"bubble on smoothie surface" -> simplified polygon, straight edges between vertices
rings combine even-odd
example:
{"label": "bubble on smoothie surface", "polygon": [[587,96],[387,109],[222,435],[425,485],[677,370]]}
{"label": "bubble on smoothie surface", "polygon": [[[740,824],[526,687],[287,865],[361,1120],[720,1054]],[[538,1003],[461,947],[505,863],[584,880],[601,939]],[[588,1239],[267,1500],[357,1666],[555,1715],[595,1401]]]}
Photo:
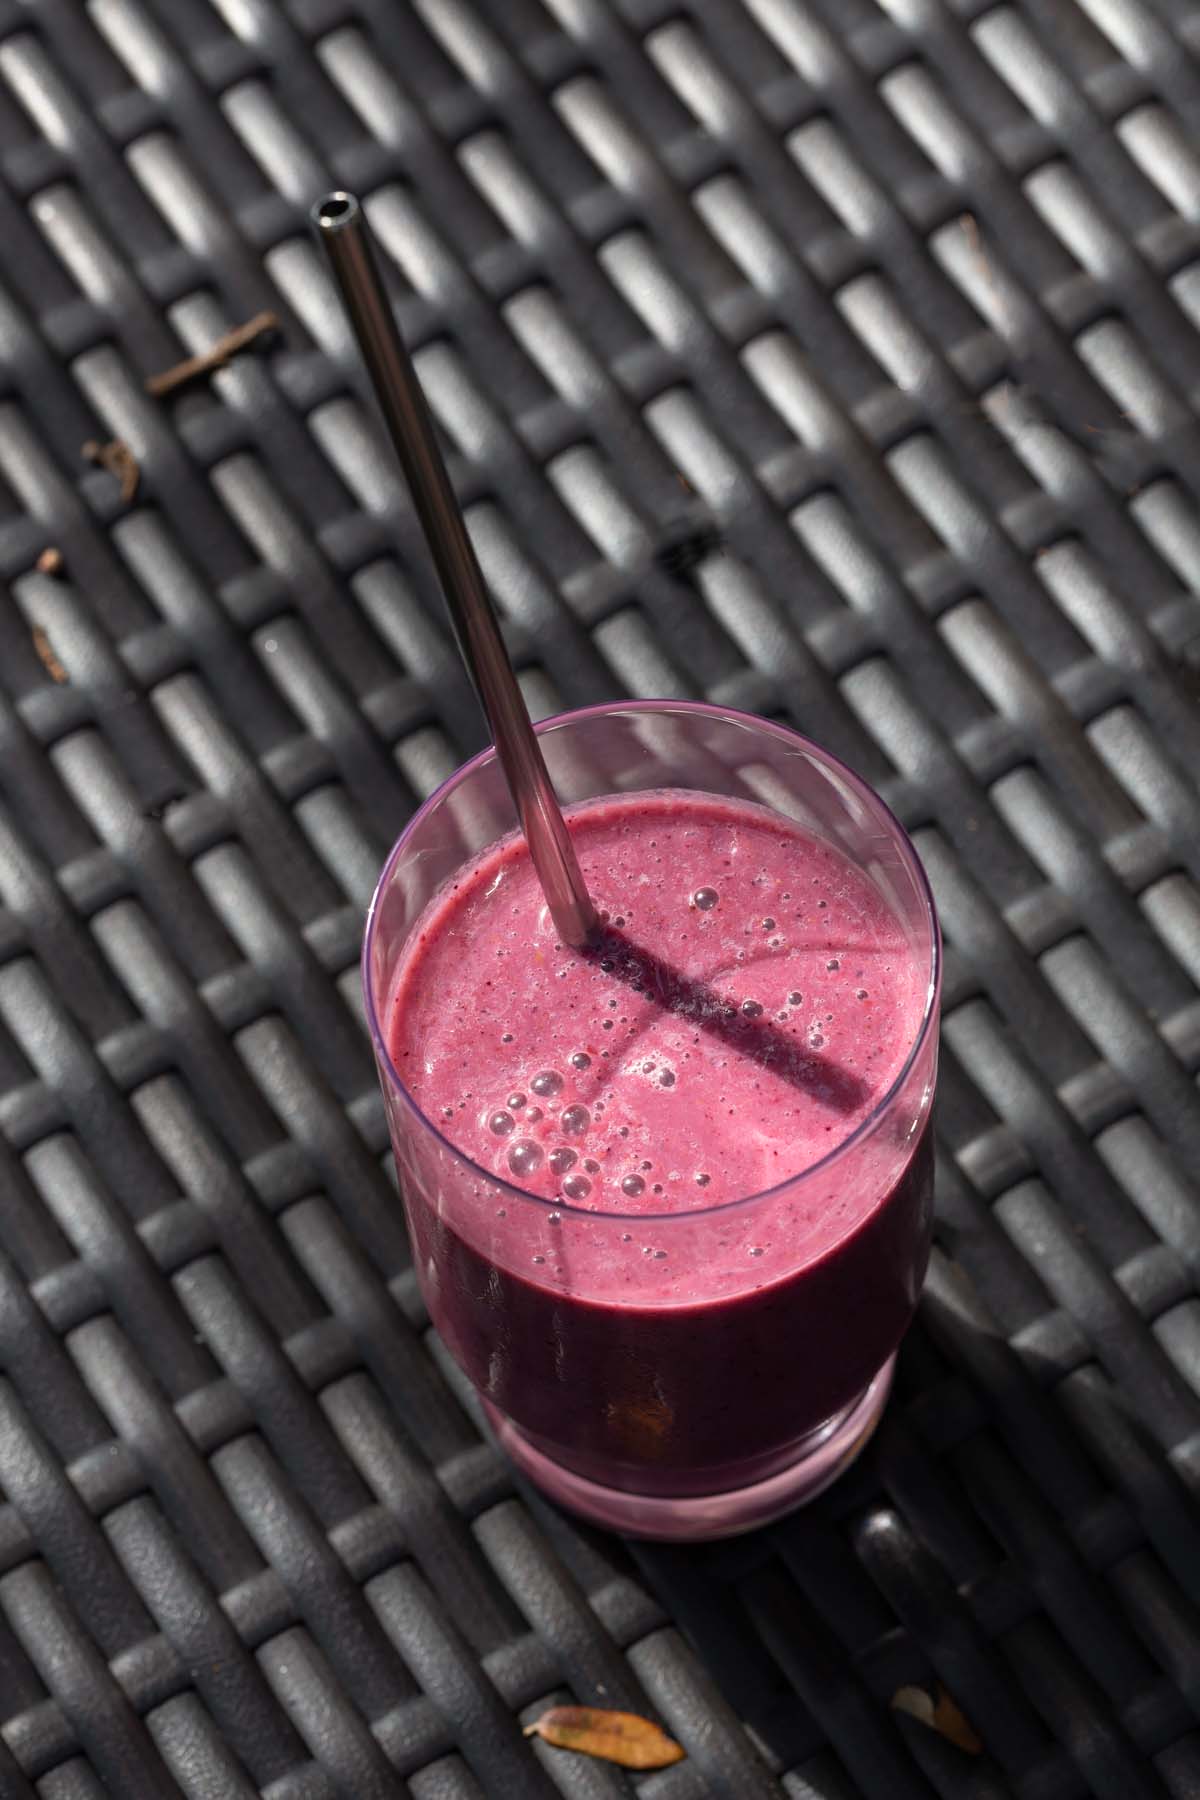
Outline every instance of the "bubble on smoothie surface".
{"label": "bubble on smoothie surface", "polygon": [[507,1136],[514,1130],[515,1122],[511,1113],[505,1110],[501,1110],[492,1114],[488,1120],[488,1128],[495,1136]]}
{"label": "bubble on smoothie surface", "polygon": [[570,1059],[571,1066],[578,1071],[583,1071],[590,1067],[591,1063],[591,1057],[585,1052],[580,1051],[573,1054]]}
{"label": "bubble on smoothie surface", "polygon": [[560,1121],[561,1129],[567,1134],[573,1136],[582,1136],[588,1129],[591,1123],[591,1116],[586,1106],[575,1104],[563,1109]]}
{"label": "bubble on smoothie surface", "polygon": [[591,1183],[583,1174],[572,1174],[565,1179],[562,1185],[563,1194],[569,1199],[577,1201],[587,1198],[591,1191]]}
{"label": "bubble on smoothie surface", "polygon": [[543,1151],[539,1145],[529,1140],[522,1140],[513,1144],[509,1149],[507,1155],[508,1167],[513,1174],[519,1177],[531,1174],[539,1168],[543,1160]]}
{"label": "bubble on smoothie surface", "polygon": [[553,1173],[560,1176],[565,1174],[572,1169],[578,1159],[576,1151],[566,1146],[561,1146],[552,1151],[549,1158],[549,1166]]}
{"label": "bubble on smoothie surface", "polygon": [[514,1092],[508,1096],[506,1104],[509,1109],[514,1111],[519,1110],[525,1106],[526,1102],[526,1096],[520,1092]]}
{"label": "bubble on smoothie surface", "polygon": [[552,1097],[560,1092],[563,1086],[563,1078],[557,1070],[543,1070],[534,1075],[529,1085],[533,1092],[542,1098]]}
{"label": "bubble on smoothie surface", "polygon": [[742,1001],[741,1009],[742,1015],[748,1019],[760,1017],[764,1009],[760,1002],[752,998],[748,998]]}
{"label": "bubble on smoothie surface", "polygon": [[719,894],[713,887],[699,887],[692,895],[692,905],[699,911],[710,911],[719,905]]}
{"label": "bubble on smoothie surface", "polygon": [[629,1174],[621,1182],[622,1191],[629,1197],[637,1197],[643,1193],[646,1185],[642,1177],[636,1174]]}

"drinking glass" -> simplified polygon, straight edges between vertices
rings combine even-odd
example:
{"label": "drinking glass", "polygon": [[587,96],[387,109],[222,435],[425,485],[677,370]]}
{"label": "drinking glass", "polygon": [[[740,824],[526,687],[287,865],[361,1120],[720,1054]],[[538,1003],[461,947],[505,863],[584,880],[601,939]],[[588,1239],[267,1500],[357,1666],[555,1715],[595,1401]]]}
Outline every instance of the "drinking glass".
{"label": "drinking glass", "polygon": [[[727,1536],[763,1523],[821,1492],[868,1441],[887,1400],[896,1349],[916,1307],[931,1243],[933,1151],[929,1125],[936,1075],[940,940],[930,888],[912,843],[879,797],[835,757],[782,725],[718,707],[675,701],[614,702],[547,719],[536,728],[563,807],[599,797],[676,789],[735,798],[784,817],[840,851],[872,885],[895,917],[925,995],[919,1022],[896,1077],[849,1136],[769,1190],[685,1212],[630,1215],[542,1199],[474,1163],[422,1112],[393,1064],[383,1023],[403,951],[426,906],[466,863],[514,829],[512,806],[492,749],[464,764],[413,816],[390,855],[371,906],[362,958],[365,998],[418,1277],[434,1326],[480,1395],[494,1432],[517,1466],[553,1498],[594,1522],[640,1536],[679,1539]],[[664,1298],[662,1256],[675,1277]]]}

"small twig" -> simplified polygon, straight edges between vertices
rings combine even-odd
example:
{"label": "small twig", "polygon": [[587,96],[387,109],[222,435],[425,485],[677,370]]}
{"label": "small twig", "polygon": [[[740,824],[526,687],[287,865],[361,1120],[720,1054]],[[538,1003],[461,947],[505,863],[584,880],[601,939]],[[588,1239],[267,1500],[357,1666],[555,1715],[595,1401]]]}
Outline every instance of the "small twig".
{"label": "small twig", "polygon": [[985,246],[978,222],[973,214],[967,213],[962,215],[961,224],[966,241],[997,310],[1003,317],[1007,326],[1009,311],[997,277],[995,268]]}
{"label": "small twig", "polygon": [[31,629],[31,638],[36,654],[53,681],[58,684],[65,684],[68,679],[67,672],[55,653],[44,628],[35,624]]}
{"label": "small twig", "polygon": [[37,572],[47,576],[55,577],[62,573],[64,561],[61,551],[55,546],[48,546],[41,552],[36,561],[35,566]]}
{"label": "small twig", "polygon": [[990,265],[983,249],[981,235],[977,219],[970,213],[966,213],[961,216],[961,225],[970,247],[985,274],[991,275]]}
{"label": "small twig", "polygon": [[226,333],[206,352],[185,359],[146,380],[144,385],[147,392],[155,398],[161,398],[178,388],[224,367],[231,357],[249,346],[258,339],[279,329],[279,319],[273,312],[265,311]]}
{"label": "small twig", "polygon": [[119,481],[122,502],[129,505],[135,497],[139,486],[140,468],[131,448],[120,438],[102,444],[91,439],[82,446],[82,454],[88,460],[102,467]]}

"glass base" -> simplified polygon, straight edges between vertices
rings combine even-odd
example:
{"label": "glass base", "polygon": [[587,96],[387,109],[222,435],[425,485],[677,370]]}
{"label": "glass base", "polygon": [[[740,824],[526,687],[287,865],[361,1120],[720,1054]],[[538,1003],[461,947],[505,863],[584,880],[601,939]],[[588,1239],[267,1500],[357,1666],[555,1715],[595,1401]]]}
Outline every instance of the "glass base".
{"label": "glass base", "polygon": [[767,1524],[817,1497],[846,1470],[866,1446],[876,1428],[891,1390],[895,1359],[893,1355],[855,1402],[815,1432],[796,1461],[765,1479],[725,1492],[684,1497],[640,1495],[606,1486],[572,1472],[533,1446],[513,1423],[485,1401],[483,1406],[497,1439],[518,1469],[557,1503],[597,1525],[634,1537],[672,1541],[701,1541],[731,1537]]}

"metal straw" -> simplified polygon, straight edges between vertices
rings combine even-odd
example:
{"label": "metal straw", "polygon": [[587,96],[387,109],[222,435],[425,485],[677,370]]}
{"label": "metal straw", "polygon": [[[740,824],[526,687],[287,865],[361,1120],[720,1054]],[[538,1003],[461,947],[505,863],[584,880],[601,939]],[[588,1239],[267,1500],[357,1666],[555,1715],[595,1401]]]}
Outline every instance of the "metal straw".
{"label": "metal straw", "polygon": [[382,285],[363,209],[354,194],[338,191],[315,204],[311,213],[413,498],[439,577],[458,645],[479,696],[554,924],[563,942],[580,949],[596,934],[598,921],[512,667],[488,592],[436,439],[432,418]]}

